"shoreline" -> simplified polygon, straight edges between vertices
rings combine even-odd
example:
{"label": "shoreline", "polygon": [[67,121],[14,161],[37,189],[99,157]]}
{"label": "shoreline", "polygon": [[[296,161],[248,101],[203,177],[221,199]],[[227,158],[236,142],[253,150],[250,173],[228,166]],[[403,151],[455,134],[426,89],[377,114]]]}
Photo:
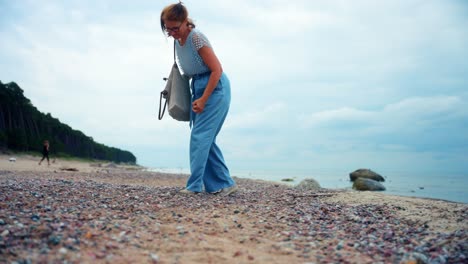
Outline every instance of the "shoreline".
{"label": "shoreline", "polygon": [[[385,177],[386,181],[382,183],[387,189],[380,192],[390,195],[395,195],[405,197],[425,198],[430,199],[443,200],[451,202],[468,204],[468,192],[461,187],[468,184],[468,177],[458,176],[453,175],[448,178],[444,177],[426,178],[419,178],[415,176],[403,176],[406,174],[397,174],[391,176]],[[325,174],[319,172],[307,174],[303,173],[299,176],[285,172],[269,174],[265,172],[261,173],[237,173],[233,170],[230,174],[234,177],[250,179],[258,179],[280,183],[284,183],[293,186],[298,185],[302,180],[312,178],[319,182],[323,188],[332,189],[339,189],[352,190],[353,183],[349,180],[348,174],[339,173],[339,175],[329,172]],[[150,171],[178,174],[189,174],[186,169],[178,168],[146,168]],[[282,181],[285,179],[293,181]]]}
{"label": "shoreline", "polygon": [[[76,166],[82,171],[90,172],[93,171],[99,171],[99,169],[108,169],[109,167],[122,168],[130,170],[138,170],[150,172],[155,172],[174,175],[184,175],[188,177],[189,173],[180,168],[176,169],[166,168],[151,168],[136,164],[132,165],[125,164],[123,165],[118,165],[112,162],[106,161],[88,161],[77,158],[55,158],[58,160],[57,164],[52,164],[52,158],[51,160],[52,168],[56,169]],[[413,191],[397,191],[388,189],[381,192],[386,195],[433,200],[437,200],[454,203],[468,204],[464,199],[450,199],[438,197],[431,197],[430,194],[414,194],[416,189],[415,187]],[[28,161],[29,163],[36,160],[39,161],[41,157],[39,153],[36,157],[35,155],[21,153],[7,154],[0,154],[0,169],[8,165],[7,158],[15,156]],[[293,187],[301,182],[295,176],[293,182],[287,182],[280,179],[272,180],[263,179],[258,177],[246,176],[247,175],[239,176],[233,174],[233,177],[245,179],[258,180],[281,184],[285,184],[291,187]],[[334,190],[354,191],[352,188],[352,182],[349,182],[348,186],[340,187],[324,187],[325,189]],[[43,164],[43,168],[38,167],[34,165],[28,165],[27,170],[47,170]],[[348,183],[348,181],[343,179],[339,181]],[[18,166],[23,170],[22,165]]]}
{"label": "shoreline", "polygon": [[[35,159],[18,160],[17,166],[0,161],[0,257],[8,262],[30,260],[34,262],[66,261],[70,262],[163,263],[322,263],[346,261],[354,263],[412,263],[409,261],[443,259],[449,262],[464,262],[468,248],[468,205],[454,202],[392,195],[381,193],[326,189],[315,191],[299,191],[286,184],[254,179],[236,178],[240,191],[228,197],[205,194],[186,196],[177,193],[183,188],[188,175],[148,172],[139,167],[89,163],[59,160],[49,167],[39,167]],[[78,171],[60,170],[75,167]]]}
{"label": "shoreline", "polygon": [[[435,201],[441,201],[449,203],[462,204],[468,204],[463,202],[450,200],[441,198],[437,198],[424,196],[404,195],[395,193],[391,193],[384,191],[374,191],[377,193],[381,193],[385,195],[398,197],[402,197],[419,199],[423,199]],[[246,179],[254,181],[258,180],[259,181],[268,182],[272,184],[282,184],[292,188],[301,182],[292,181],[294,182],[277,181],[261,179],[257,178],[253,178],[237,176],[233,176],[233,178],[242,179]],[[182,175],[188,178],[189,174],[185,173],[169,172],[163,172],[162,169],[153,169],[144,167],[143,171],[151,172],[167,174],[174,175]],[[346,188],[323,188],[323,189],[339,191],[350,192],[359,192],[361,191],[356,191],[352,189],[352,182],[350,182],[350,186]],[[363,191],[366,192],[368,191]]]}
{"label": "shoreline", "polygon": [[[162,171],[168,169],[149,168],[137,164],[135,165],[120,165],[107,161],[84,161],[79,159],[69,158],[65,159],[57,158],[56,164],[51,162],[51,166],[44,165],[38,166],[33,162],[38,162],[42,156],[35,156],[27,154],[8,155],[4,154],[0,154],[0,170],[11,169],[18,171],[53,171],[56,173],[60,171],[66,171],[71,168],[76,168],[78,172],[97,173],[102,172],[109,173],[113,170],[122,171],[138,171],[146,173],[153,173],[174,176],[178,178],[182,177],[184,179],[189,177],[189,173],[170,171]],[[345,188],[321,188],[323,189],[341,192],[372,193],[380,194],[391,197],[422,199],[430,201],[440,201],[450,203],[468,205],[467,203],[440,198],[436,198],[423,196],[404,195],[392,193],[385,191],[382,192],[378,191],[374,192],[368,191],[356,191],[351,188],[352,184],[350,181],[350,186]],[[233,175],[233,178],[238,179],[244,179],[272,184],[280,184],[292,188],[300,183],[295,180],[293,181],[295,182],[268,180],[257,178],[242,177]],[[7,160],[12,156],[20,157],[17,162],[24,164],[16,165],[16,162],[12,163]],[[185,181],[181,186],[183,189]]]}

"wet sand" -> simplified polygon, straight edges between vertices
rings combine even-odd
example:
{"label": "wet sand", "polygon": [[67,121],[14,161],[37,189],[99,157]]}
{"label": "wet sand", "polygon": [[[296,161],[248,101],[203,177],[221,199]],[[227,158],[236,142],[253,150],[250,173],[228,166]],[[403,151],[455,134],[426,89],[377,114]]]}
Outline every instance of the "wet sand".
{"label": "wet sand", "polygon": [[37,166],[38,158],[27,156],[16,157],[16,162],[8,162],[10,156],[0,155],[0,263],[53,263],[57,262],[80,263],[321,263],[419,263],[466,263],[468,248],[468,205],[438,200],[396,196],[379,193],[323,189],[316,191],[300,191],[283,184],[256,180],[235,178],[240,191],[228,197],[210,194],[182,195],[177,192],[185,185],[187,175],[165,174],[145,171],[140,167],[58,160],[50,165]]}

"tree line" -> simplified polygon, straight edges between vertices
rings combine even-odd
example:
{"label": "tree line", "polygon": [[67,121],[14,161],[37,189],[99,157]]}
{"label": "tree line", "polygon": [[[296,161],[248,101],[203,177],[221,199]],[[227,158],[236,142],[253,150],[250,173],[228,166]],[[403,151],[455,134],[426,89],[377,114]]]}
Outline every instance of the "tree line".
{"label": "tree line", "polygon": [[119,163],[123,162],[136,164],[136,158],[131,152],[108,146],[95,142],[92,137],[89,137],[80,131],[73,129],[69,126],[60,122],[57,118],[52,117],[50,113],[44,114],[34,107],[30,100],[23,95],[24,91],[14,82],[3,84],[0,80],[0,149],[8,149],[18,151],[27,151],[42,152],[42,141],[49,140],[51,146],[50,150],[52,154],[63,154],[76,157],[101,160],[111,161]]}

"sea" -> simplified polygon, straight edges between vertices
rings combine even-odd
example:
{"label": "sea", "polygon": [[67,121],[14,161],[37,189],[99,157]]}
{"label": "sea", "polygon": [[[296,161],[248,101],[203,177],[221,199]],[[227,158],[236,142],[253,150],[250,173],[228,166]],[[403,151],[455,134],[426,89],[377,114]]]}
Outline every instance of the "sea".
{"label": "sea", "polygon": [[[399,171],[385,171],[385,173],[377,172],[385,178],[385,182],[382,183],[386,189],[383,193],[402,196],[415,197],[430,198],[462,203],[468,203],[468,173],[419,173]],[[314,178],[323,188],[340,189],[352,189],[352,183],[349,178],[349,172],[340,172],[332,170],[317,170],[312,172],[294,171],[288,170],[287,172],[271,171],[231,171],[231,175],[235,177],[244,178],[257,179],[284,183],[293,186],[308,178]],[[152,168],[149,170],[159,172],[179,174],[190,174],[189,169],[183,168]]]}

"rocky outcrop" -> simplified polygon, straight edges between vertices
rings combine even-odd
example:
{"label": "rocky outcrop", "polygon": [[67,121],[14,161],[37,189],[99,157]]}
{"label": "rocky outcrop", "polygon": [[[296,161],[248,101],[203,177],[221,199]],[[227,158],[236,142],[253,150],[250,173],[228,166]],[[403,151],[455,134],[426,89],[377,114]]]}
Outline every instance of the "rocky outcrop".
{"label": "rocky outcrop", "polygon": [[321,189],[321,188],[320,184],[314,179],[310,178],[309,179],[305,179],[301,181],[298,185],[294,187],[295,189],[306,190],[317,190]]}
{"label": "rocky outcrop", "polygon": [[386,189],[382,184],[377,181],[371,179],[365,178],[358,178],[354,181],[353,188],[354,189],[361,191],[383,191]]}
{"label": "rocky outcrop", "polygon": [[375,180],[373,181],[383,182],[385,181],[384,177],[377,173],[369,169],[359,169],[355,171],[350,173],[350,180],[354,182],[356,179],[361,178],[365,178]]}

